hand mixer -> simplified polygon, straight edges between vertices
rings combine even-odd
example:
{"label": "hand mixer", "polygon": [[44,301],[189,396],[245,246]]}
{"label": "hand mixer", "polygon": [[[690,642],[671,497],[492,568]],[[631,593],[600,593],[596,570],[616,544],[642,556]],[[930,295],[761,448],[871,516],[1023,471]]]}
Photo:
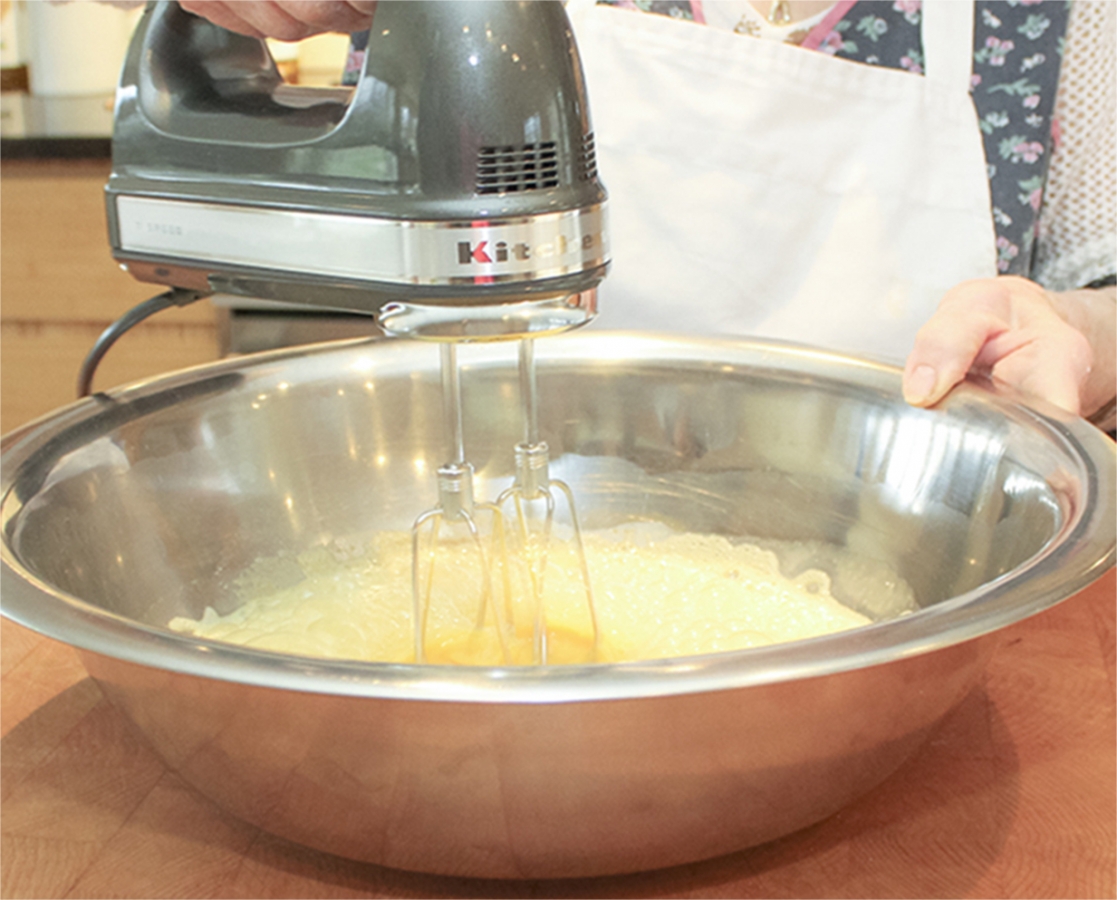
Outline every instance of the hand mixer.
{"label": "hand mixer", "polygon": [[[474,515],[472,470],[465,458],[455,343],[470,340],[534,339],[585,324],[596,313],[596,288],[609,268],[604,188],[598,177],[583,75],[569,21],[559,1],[427,0],[377,4],[361,76],[353,89],[297,87],[284,83],[263,41],[230,33],[167,2],[149,4],[129,48],[116,98],[112,173],[105,192],[113,256],[137,279],[171,288],[132,311],[104,334],[83,369],[80,388],[87,394],[96,362],[122,331],[157,309],[221,291],[280,303],[372,314],[387,333],[442,342],[443,388],[454,458],[439,471],[439,503],[415,521],[414,582],[417,660],[425,659],[425,622],[441,523],[466,524],[488,583],[503,545],[503,520],[493,504],[493,534],[483,540]],[[522,546],[528,535],[526,505],[559,489],[574,512],[570,488],[550,481],[535,424],[534,358],[527,343],[520,359],[528,435],[515,482],[499,500],[516,506]],[[547,555],[538,540],[550,540],[550,512],[545,514],[528,567],[538,589]],[[483,588],[478,599],[478,623],[500,610]],[[539,625],[534,662],[546,662],[546,644]],[[420,549],[420,530],[431,527],[430,551]]]}

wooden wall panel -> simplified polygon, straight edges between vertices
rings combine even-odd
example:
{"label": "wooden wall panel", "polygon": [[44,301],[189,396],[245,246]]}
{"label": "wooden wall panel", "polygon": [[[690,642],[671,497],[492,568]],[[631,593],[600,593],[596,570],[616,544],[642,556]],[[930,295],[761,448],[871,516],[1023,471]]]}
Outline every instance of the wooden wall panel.
{"label": "wooden wall panel", "polygon": [[[160,292],[158,286],[138,283],[112,260],[107,238],[103,191],[109,172],[109,161],[20,161],[5,161],[0,172],[0,429],[4,434],[28,420],[72,401],[80,363],[103,329],[132,306]],[[94,389],[106,388],[218,358],[214,308],[206,300],[185,308],[164,311],[133,330],[108,352],[98,371]]]}
{"label": "wooden wall panel", "polygon": [[[78,372],[83,360],[100,333],[100,325],[84,323],[5,321],[0,324],[0,432],[5,434],[18,426],[75,400]],[[205,324],[180,323],[163,325],[144,324],[125,335],[107,354],[97,370],[93,385],[94,390],[106,389],[216,359],[218,355],[213,327]]]}

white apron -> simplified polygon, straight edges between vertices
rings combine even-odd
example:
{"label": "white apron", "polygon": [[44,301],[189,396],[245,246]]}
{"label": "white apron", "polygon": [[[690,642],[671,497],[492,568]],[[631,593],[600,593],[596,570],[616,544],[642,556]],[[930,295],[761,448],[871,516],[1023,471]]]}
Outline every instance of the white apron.
{"label": "white apron", "polygon": [[996,275],[995,243],[985,159],[974,107],[969,95],[974,4],[955,0],[926,0],[922,9],[926,77],[834,58],[824,53],[742,36],[689,22],[572,0],[569,9],[585,70],[600,173],[608,190],[613,267],[600,290],[599,328],[772,337],[899,361],[908,353],[917,329],[932,314],[945,290],[964,279]]}

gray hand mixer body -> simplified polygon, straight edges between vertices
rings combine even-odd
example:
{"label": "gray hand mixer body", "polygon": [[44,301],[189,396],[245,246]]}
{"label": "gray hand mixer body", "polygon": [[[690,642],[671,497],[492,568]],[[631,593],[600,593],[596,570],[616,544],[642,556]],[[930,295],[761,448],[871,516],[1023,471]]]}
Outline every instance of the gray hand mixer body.
{"label": "gray hand mixer body", "polygon": [[506,0],[397,1],[378,4],[359,81],[352,90],[292,86],[284,83],[263,41],[228,32],[169,3],[152,4],[145,12],[126,57],[116,101],[112,174],[107,186],[109,233],[114,256],[139,280],[176,287],[375,314],[389,331],[439,339],[484,339],[553,333],[591,320],[609,260],[605,218],[606,192],[597,176],[592,133],[580,60],[566,13],[557,1],[521,3]]}
{"label": "gray hand mixer body", "polygon": [[[106,190],[113,255],[138,279],[172,287],[159,301],[174,303],[215,292],[373,314],[387,333],[442,341],[443,396],[451,460],[438,469],[438,505],[418,516],[412,531],[415,661],[429,661],[426,624],[449,543],[464,541],[479,570],[476,627],[495,626],[503,664],[514,661],[516,632],[510,588],[515,570],[528,598],[531,663],[549,663],[544,577],[560,505],[567,513],[592,625],[591,654],[598,646],[591,587],[571,489],[548,476],[548,448],[536,432],[533,339],[585,324],[596,314],[596,289],[610,265],[605,217],[606,193],[598,177],[583,74],[569,21],[560,2],[496,0],[384,0],[376,8],[360,78],[354,89],[301,88],[285,84],[263,42],[231,33],[166,2],[148,5],[129,50],[116,100],[112,174]],[[526,442],[516,448],[516,478],[494,503],[473,503],[472,468],[465,459],[456,342],[519,338]],[[95,348],[78,384],[87,392],[101,348]],[[483,534],[479,512],[492,524]]]}

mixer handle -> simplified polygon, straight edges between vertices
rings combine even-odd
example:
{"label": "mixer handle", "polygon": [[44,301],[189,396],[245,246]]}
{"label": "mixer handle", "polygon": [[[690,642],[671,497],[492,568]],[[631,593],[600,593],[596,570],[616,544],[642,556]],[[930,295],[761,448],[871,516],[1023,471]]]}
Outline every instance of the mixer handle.
{"label": "mixer handle", "polygon": [[145,116],[161,130],[181,137],[255,144],[283,144],[309,140],[331,131],[345,115],[351,91],[346,89],[295,87],[285,83],[264,40],[237,34],[182,9],[176,1],[164,0],[148,5],[132,39],[121,77],[121,92],[134,88]]}
{"label": "mixer handle", "polygon": [[209,89],[223,96],[253,93],[270,93],[282,79],[268,49],[265,41],[229,31],[203,18],[187,12],[176,3],[167,3],[167,13],[156,21],[163,26],[156,34],[162,52],[151,59],[153,69],[161,66],[166,77],[182,79],[197,90]]}

